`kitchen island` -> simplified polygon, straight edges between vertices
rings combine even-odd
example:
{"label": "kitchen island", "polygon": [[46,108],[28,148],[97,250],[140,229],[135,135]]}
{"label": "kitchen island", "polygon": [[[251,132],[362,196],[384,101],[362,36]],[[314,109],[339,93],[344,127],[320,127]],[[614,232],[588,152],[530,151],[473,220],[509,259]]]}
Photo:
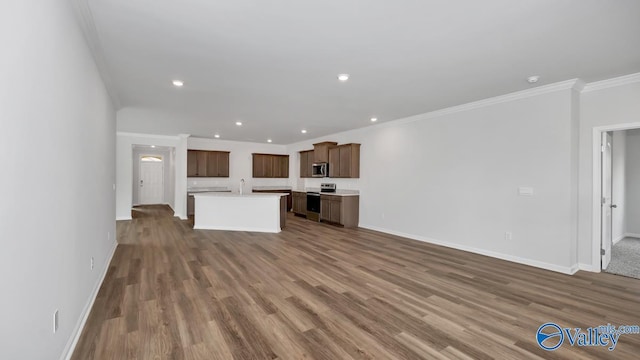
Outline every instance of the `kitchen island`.
{"label": "kitchen island", "polygon": [[286,223],[286,194],[262,193],[250,193],[246,194],[230,193],[197,193],[193,194],[195,202],[194,229],[245,231],[279,233]]}

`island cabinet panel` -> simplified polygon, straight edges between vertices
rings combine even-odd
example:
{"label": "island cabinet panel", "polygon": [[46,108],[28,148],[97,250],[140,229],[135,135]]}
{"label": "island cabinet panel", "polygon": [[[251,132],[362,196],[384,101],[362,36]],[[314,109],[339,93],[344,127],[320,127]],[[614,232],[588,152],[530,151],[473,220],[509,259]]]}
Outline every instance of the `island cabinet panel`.
{"label": "island cabinet panel", "polygon": [[254,153],[252,156],[253,178],[289,178],[289,155],[273,154],[262,154]]}
{"label": "island cabinet panel", "polygon": [[359,196],[346,196],[324,195],[321,195],[321,205],[320,220],[326,222],[344,226],[345,227],[357,227],[359,222]]}
{"label": "island cabinet panel", "polygon": [[308,178],[312,177],[312,168],[314,157],[314,150],[300,151],[300,178]]}
{"label": "island cabinet panel", "polygon": [[352,144],[344,144],[336,147],[329,150],[329,167],[330,177],[341,178],[359,178],[360,168],[360,144],[350,143]]}
{"label": "island cabinet panel", "polygon": [[188,150],[187,157],[187,177],[229,177],[229,152],[223,151]]}
{"label": "island cabinet panel", "polygon": [[292,193],[293,203],[293,212],[297,215],[307,216],[306,215],[307,211],[306,192],[294,192]]}
{"label": "island cabinet panel", "polygon": [[210,193],[194,193],[195,203],[194,229],[238,231],[246,231],[279,233],[286,224],[286,200],[282,194],[238,194],[234,193],[220,194],[208,192]]}
{"label": "island cabinet panel", "polygon": [[324,163],[329,162],[329,150],[338,144],[335,142],[323,142],[314,144],[314,154],[312,162],[319,163]]}
{"label": "island cabinet panel", "polygon": [[287,211],[291,211],[292,209],[293,204],[292,191],[287,189],[285,189],[279,190],[275,189],[273,190],[252,190],[253,193],[285,193],[287,194],[286,199],[286,207]]}

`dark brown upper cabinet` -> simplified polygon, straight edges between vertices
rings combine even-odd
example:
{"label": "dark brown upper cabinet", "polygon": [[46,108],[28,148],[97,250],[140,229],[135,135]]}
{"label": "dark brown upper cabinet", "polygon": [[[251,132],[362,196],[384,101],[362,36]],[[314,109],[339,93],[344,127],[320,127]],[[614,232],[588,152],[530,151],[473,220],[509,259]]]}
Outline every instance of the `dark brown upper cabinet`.
{"label": "dark brown upper cabinet", "polygon": [[229,152],[225,151],[214,151],[192,150],[188,150],[187,159],[187,177],[229,177]]}
{"label": "dark brown upper cabinet", "polygon": [[360,166],[360,144],[351,143],[340,145],[329,150],[329,177],[336,178],[359,178]]}
{"label": "dark brown upper cabinet", "polygon": [[329,150],[334,147],[337,146],[337,142],[323,142],[314,144],[314,157],[312,162],[319,163],[325,163],[329,162]]}
{"label": "dark brown upper cabinet", "polygon": [[314,150],[308,150],[299,152],[300,156],[300,178],[308,178],[312,177],[312,167],[314,160]]}
{"label": "dark brown upper cabinet", "polygon": [[253,178],[289,178],[289,155],[273,154],[265,154],[256,153],[252,154],[253,174]]}

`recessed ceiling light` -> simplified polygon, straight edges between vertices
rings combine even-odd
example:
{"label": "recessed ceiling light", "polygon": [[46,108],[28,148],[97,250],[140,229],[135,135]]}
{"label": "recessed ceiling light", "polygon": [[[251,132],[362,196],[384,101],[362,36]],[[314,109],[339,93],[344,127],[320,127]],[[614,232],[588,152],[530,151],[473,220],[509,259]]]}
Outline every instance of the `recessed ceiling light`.
{"label": "recessed ceiling light", "polygon": [[156,146],[155,145],[151,145],[151,148],[155,148]]}
{"label": "recessed ceiling light", "polygon": [[267,142],[270,143],[272,142],[272,139],[268,139]]}
{"label": "recessed ceiling light", "polygon": [[343,82],[348,80],[349,78],[349,74],[339,74],[338,76],[338,80],[343,81]]}
{"label": "recessed ceiling light", "polygon": [[306,132],[307,134],[307,130],[303,129],[302,131],[301,129],[301,133],[305,134]]}
{"label": "recessed ceiling light", "polygon": [[378,119],[374,117],[370,119],[372,123],[373,122],[376,122]]}
{"label": "recessed ceiling light", "polygon": [[528,83],[532,83],[531,84],[535,83],[539,81],[540,76],[531,76],[527,78]]}
{"label": "recessed ceiling light", "polygon": [[235,123],[237,126],[242,126],[242,122],[238,121]]}
{"label": "recessed ceiling light", "polygon": [[220,138],[220,135],[219,134],[215,134],[214,137],[216,138]]}
{"label": "recessed ceiling light", "polygon": [[174,86],[178,87],[182,87],[184,84],[184,82],[180,80],[173,80],[173,82],[172,82]]}

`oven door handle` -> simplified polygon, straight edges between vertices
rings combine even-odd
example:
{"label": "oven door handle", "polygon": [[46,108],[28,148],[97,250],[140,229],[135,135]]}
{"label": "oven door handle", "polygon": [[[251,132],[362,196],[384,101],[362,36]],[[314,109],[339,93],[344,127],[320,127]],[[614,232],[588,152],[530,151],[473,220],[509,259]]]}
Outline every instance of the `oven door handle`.
{"label": "oven door handle", "polygon": [[319,198],[320,194],[307,194],[307,196],[318,196]]}

